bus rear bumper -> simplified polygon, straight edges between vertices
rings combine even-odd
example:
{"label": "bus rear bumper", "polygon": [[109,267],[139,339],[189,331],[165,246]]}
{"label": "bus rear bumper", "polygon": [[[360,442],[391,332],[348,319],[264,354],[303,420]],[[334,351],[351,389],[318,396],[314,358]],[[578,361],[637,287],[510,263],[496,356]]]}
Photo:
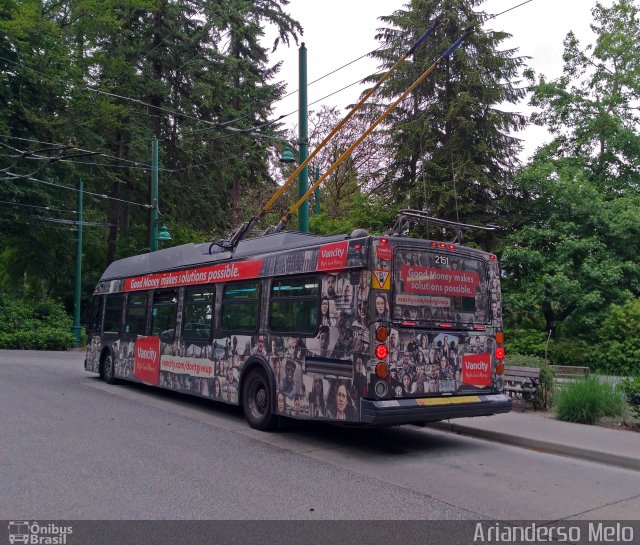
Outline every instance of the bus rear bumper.
{"label": "bus rear bumper", "polygon": [[487,395],[472,395],[386,400],[361,400],[361,422],[373,425],[391,425],[424,422],[430,422],[455,418],[479,416],[484,416],[509,412],[512,407],[511,398],[505,394],[491,394]]}

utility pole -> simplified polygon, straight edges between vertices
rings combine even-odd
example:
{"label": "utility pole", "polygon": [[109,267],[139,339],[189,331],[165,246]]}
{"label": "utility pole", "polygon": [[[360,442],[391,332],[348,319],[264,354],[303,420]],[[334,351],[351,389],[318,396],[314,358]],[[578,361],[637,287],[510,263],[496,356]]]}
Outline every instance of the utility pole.
{"label": "utility pole", "polygon": [[158,251],[158,223],[159,219],[158,202],[158,141],[155,133],[152,138],[152,165],[151,188],[151,197],[150,224],[150,251]]}
{"label": "utility pole", "polygon": [[[299,52],[299,156],[298,160],[300,164],[306,160],[308,156],[308,132],[307,109],[307,51],[304,43],[302,43]],[[298,211],[298,230],[302,232],[309,232],[308,199],[301,206]],[[302,198],[306,194],[308,187],[308,168],[305,166],[298,176],[298,198]]]}
{"label": "utility pole", "polygon": [[76,226],[77,232],[76,257],[75,283],[74,292],[74,319],[72,328],[72,332],[74,336],[74,346],[77,348],[81,346],[82,327],[80,323],[81,309],[82,252],[83,244],[83,179],[79,178],[78,183],[77,206],[76,214],[77,218]]}

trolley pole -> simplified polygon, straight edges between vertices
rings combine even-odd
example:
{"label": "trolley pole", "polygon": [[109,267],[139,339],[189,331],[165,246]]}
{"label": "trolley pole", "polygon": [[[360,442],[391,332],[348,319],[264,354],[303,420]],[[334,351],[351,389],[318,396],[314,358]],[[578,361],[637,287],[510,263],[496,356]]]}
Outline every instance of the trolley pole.
{"label": "trolley pole", "polygon": [[150,251],[158,251],[158,223],[159,219],[158,204],[158,141],[156,135],[153,135],[152,140],[152,165],[151,188],[151,200],[150,221]]}
{"label": "trolley pole", "polygon": [[[308,158],[308,132],[307,109],[307,51],[304,43],[302,43],[299,52],[299,165]],[[298,230],[302,232],[309,232],[309,223],[308,200],[301,205],[298,211]],[[298,176],[298,199],[302,198],[306,194],[308,187],[308,168],[305,166]]]}
{"label": "trolley pole", "polygon": [[[314,196],[314,211],[315,215],[321,214],[320,213],[320,189],[319,187],[315,189]],[[319,169],[320,168],[316,167],[315,172],[315,178],[314,180],[316,183],[320,176]]]}
{"label": "trolley pole", "polygon": [[81,346],[82,327],[80,323],[81,309],[82,250],[83,246],[83,179],[79,178],[78,183],[77,206],[77,221],[76,225],[77,231],[76,258],[75,282],[74,293],[74,319],[72,328],[72,332],[74,336],[74,346],[77,348]]}

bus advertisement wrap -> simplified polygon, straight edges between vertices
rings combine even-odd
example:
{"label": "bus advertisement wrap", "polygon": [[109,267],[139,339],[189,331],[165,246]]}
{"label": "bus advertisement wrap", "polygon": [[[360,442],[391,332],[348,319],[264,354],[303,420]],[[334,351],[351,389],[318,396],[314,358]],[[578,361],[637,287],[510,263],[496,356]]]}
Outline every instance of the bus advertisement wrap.
{"label": "bus advertisement wrap", "polygon": [[480,280],[478,273],[474,272],[464,271],[449,269],[438,269],[430,267],[426,267],[407,265],[401,265],[400,277],[404,284],[404,291],[408,293],[415,293],[446,296],[460,296],[471,297],[475,296]]}
{"label": "bus advertisement wrap", "polygon": [[263,260],[261,259],[198,268],[179,271],[141,276],[126,279],[124,286],[124,291],[131,291],[164,288],[212,283],[257,278],[261,272]]}
{"label": "bus advertisement wrap", "polygon": [[488,387],[491,383],[491,367],[490,354],[485,353],[479,354],[464,354],[462,361],[462,380],[463,384],[479,387]]}
{"label": "bus advertisement wrap", "polygon": [[160,336],[156,336],[144,337],[137,340],[135,344],[134,377],[146,384],[157,386],[159,382],[159,365],[160,343]]}
{"label": "bus advertisement wrap", "polygon": [[183,374],[201,378],[209,378],[214,376],[213,362],[209,361],[191,359],[191,358],[175,356],[162,356],[160,362],[160,370],[179,374]]}
{"label": "bus advertisement wrap", "polygon": [[318,252],[317,271],[321,271],[340,270],[345,268],[347,264],[348,241],[322,245]]}

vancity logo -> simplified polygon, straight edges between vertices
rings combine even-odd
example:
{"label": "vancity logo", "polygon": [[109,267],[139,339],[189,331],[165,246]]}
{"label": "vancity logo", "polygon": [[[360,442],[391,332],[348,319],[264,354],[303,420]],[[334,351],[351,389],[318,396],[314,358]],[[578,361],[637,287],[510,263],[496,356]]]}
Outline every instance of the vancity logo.
{"label": "vancity logo", "polygon": [[347,260],[348,241],[342,242],[323,245],[319,248],[317,266],[317,270],[321,271],[342,269],[346,266]]}
{"label": "vancity logo", "polygon": [[73,533],[72,526],[63,526],[52,523],[41,524],[37,522],[21,521],[9,521],[8,525],[9,537],[9,542],[11,545],[18,543],[37,545],[64,545],[68,544],[67,537]]}
{"label": "vancity logo", "polygon": [[145,337],[137,339],[135,346],[134,371],[134,376],[139,380],[146,384],[153,385],[158,385],[159,380],[160,350],[160,337],[156,334],[155,336]]}

